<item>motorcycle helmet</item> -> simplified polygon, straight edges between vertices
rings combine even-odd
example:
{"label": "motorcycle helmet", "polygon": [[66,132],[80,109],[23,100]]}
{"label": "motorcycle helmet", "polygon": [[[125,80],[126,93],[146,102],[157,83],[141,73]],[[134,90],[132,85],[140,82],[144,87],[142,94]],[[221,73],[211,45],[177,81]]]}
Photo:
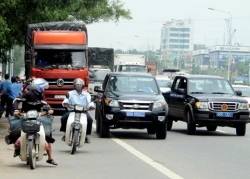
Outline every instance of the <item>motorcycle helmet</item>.
{"label": "motorcycle helmet", "polygon": [[34,91],[38,91],[36,92],[43,93],[44,91],[44,90],[49,88],[49,85],[47,81],[42,78],[35,78],[31,83],[31,89]]}
{"label": "motorcycle helmet", "polygon": [[[85,82],[80,78],[76,78],[73,82],[74,88],[77,92],[78,91],[82,90],[83,86],[84,88]],[[81,85],[81,87],[80,87],[75,85]]]}

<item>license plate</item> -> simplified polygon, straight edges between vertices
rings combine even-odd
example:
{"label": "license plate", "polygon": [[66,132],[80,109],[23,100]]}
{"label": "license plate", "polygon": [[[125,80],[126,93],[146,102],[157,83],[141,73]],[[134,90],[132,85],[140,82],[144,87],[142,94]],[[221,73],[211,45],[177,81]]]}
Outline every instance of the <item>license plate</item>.
{"label": "license plate", "polygon": [[231,112],[217,112],[216,115],[218,117],[233,117],[233,113]]}
{"label": "license plate", "polygon": [[53,97],[58,98],[65,98],[67,96],[63,95],[56,95]]}
{"label": "license plate", "polygon": [[129,117],[145,117],[145,112],[126,112],[126,116]]}

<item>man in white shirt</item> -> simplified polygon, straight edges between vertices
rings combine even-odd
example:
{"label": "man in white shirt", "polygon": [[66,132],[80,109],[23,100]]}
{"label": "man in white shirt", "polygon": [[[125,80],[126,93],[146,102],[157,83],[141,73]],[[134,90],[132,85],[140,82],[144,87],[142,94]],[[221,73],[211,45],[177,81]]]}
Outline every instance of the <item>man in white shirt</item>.
{"label": "man in white shirt", "polygon": [[[61,119],[61,126],[60,131],[65,132],[66,132],[66,127],[69,114],[71,109],[67,106],[72,105],[78,104],[84,106],[84,108],[89,108],[89,110],[93,110],[95,109],[91,102],[91,96],[87,91],[83,90],[85,84],[83,80],[79,78],[78,78],[73,81],[74,89],[74,90],[69,91],[66,97],[62,103],[63,106],[69,108],[68,109],[69,111],[64,114]],[[93,120],[90,115],[86,112],[87,118],[87,135],[85,141],[86,143],[90,143],[90,140],[89,135],[91,135],[92,126]],[[65,141],[65,136],[63,136],[62,140]]]}

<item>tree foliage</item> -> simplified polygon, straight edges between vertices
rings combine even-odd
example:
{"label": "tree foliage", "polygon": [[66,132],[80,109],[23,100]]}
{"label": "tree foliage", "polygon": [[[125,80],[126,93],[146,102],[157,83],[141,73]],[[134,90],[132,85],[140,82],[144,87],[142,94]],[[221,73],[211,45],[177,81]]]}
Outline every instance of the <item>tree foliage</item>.
{"label": "tree foliage", "polygon": [[124,4],[119,0],[5,0],[0,2],[0,45],[1,55],[6,54],[5,52],[9,49],[13,47],[13,45],[22,45],[24,44],[26,28],[27,24],[34,23],[45,22],[60,21],[77,20],[81,20],[88,24],[96,22],[107,21],[111,21],[118,22],[120,18],[132,19],[131,14],[129,10],[124,9]]}

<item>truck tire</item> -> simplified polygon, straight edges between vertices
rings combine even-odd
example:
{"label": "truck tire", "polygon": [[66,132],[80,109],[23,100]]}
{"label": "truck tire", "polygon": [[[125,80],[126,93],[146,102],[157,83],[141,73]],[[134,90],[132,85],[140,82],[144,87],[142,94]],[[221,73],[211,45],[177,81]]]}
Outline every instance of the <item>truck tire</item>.
{"label": "truck tire", "polygon": [[172,129],[173,121],[170,116],[169,118],[168,116],[167,123],[167,131],[170,131]]}
{"label": "truck tire", "polygon": [[102,119],[102,115],[100,115],[100,122],[99,120],[100,126],[100,137],[103,138],[108,138],[109,136],[109,134],[110,130],[108,125],[104,123]]}
{"label": "truck tire", "polygon": [[156,138],[159,139],[166,139],[167,134],[166,123],[158,125],[157,124],[156,131]]}
{"label": "truck tire", "polygon": [[246,124],[238,124],[236,127],[236,132],[237,136],[245,136],[246,130]]}
{"label": "truck tire", "polygon": [[217,127],[218,126],[206,126],[207,130],[210,131],[216,131]]}
{"label": "truck tire", "polygon": [[193,122],[190,111],[188,110],[186,114],[187,120],[187,134],[190,135],[194,135],[196,131],[196,124]]}

